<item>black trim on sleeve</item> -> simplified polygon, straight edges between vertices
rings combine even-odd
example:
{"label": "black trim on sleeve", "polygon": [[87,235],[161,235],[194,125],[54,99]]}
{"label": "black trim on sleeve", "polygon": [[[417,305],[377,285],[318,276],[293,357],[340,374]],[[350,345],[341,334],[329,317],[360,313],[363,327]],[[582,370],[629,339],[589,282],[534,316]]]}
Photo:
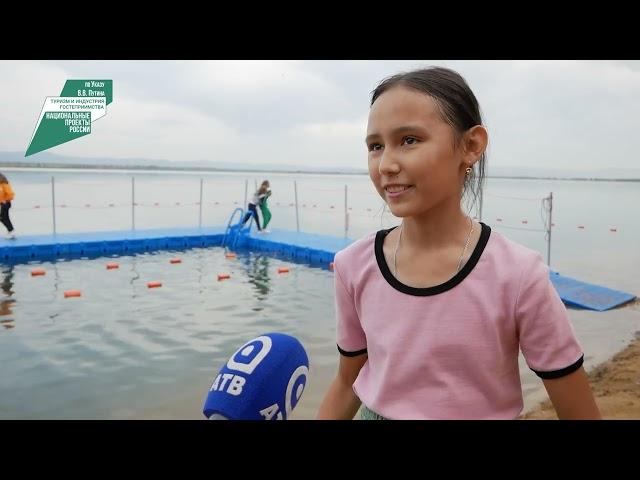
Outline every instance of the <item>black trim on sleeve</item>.
{"label": "black trim on sleeve", "polygon": [[409,295],[420,296],[428,296],[442,293],[453,288],[463,281],[471,272],[478,262],[489,240],[491,228],[480,221],[481,229],[479,240],[468,260],[461,270],[450,279],[444,283],[435,286],[422,288],[412,287],[402,283],[392,274],[384,256],[383,249],[384,240],[388,233],[398,227],[378,231],[375,240],[374,249],[375,255],[379,269],[385,279],[392,287],[401,292]]}
{"label": "black trim on sleeve", "polygon": [[351,352],[341,349],[339,345],[336,345],[339,352],[339,353],[343,355],[343,356],[352,357],[358,356],[362,354],[367,353],[367,349],[366,348],[361,350]]}
{"label": "black trim on sleeve", "polygon": [[569,366],[558,370],[550,371],[539,371],[531,369],[537,376],[543,379],[553,379],[562,377],[570,374],[579,369],[583,364],[584,358],[583,354],[576,362]]}

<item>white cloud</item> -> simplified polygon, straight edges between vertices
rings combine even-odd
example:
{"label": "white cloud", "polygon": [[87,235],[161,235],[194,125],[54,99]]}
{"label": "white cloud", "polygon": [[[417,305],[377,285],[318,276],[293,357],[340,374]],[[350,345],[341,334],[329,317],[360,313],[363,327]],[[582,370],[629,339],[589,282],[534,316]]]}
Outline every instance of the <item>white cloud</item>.
{"label": "white cloud", "polygon": [[126,158],[151,158],[181,161],[186,160],[203,160],[211,157],[212,152],[221,147],[235,145],[238,141],[237,133],[214,116],[208,116],[192,109],[165,103],[152,103],[125,97],[107,107],[107,115],[92,125],[92,134],[75,141],[59,146],[57,153],[79,156]]}
{"label": "white cloud", "polygon": [[59,95],[67,78],[67,72],[59,66],[31,61],[0,61],[0,126],[0,150],[26,150],[35,128],[46,97]]}
{"label": "white cloud", "polygon": [[442,65],[458,70],[468,81],[480,103],[490,134],[490,165],[573,168],[640,167],[634,146],[640,103],[640,62],[632,61],[417,61],[122,61],[0,62],[0,122],[0,150],[25,150],[45,96],[58,94],[67,78],[113,78],[115,96],[106,117],[95,123],[92,134],[51,150],[55,153],[99,157],[133,157],[160,158],[178,161],[203,159],[257,163],[366,167],[366,152],[362,144],[371,90],[387,75],[427,65]]}
{"label": "white cloud", "polygon": [[364,118],[356,122],[344,122],[316,123],[312,123],[304,125],[294,130],[301,132],[311,137],[322,139],[329,137],[329,139],[334,138],[352,139],[360,136],[363,144],[366,131],[367,118]]}

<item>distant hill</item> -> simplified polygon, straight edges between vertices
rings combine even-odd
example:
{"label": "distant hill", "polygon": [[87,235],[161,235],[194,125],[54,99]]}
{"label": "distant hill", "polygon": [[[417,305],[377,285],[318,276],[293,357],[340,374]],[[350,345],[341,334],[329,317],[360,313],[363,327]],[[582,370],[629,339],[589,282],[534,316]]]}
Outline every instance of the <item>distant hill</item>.
{"label": "distant hill", "polygon": [[367,170],[345,167],[316,167],[297,165],[275,164],[242,164],[226,162],[216,162],[204,160],[196,161],[173,161],[161,159],[129,158],[121,159],[102,157],[80,157],[66,156],[45,152],[25,158],[23,152],[6,152],[0,152],[0,166],[58,167],[93,168],[145,169],[172,170],[241,171],[293,172],[320,173],[365,174]]}
{"label": "distant hill", "polygon": [[[12,167],[89,168],[116,169],[227,171],[248,171],[294,173],[368,174],[367,170],[340,166],[328,167],[315,167],[300,165],[272,164],[243,164],[227,162],[216,162],[205,160],[180,162],[161,159],[129,158],[124,159],[106,158],[92,158],[67,156],[46,152],[41,152],[34,156],[25,158],[23,152],[6,152],[0,152],[0,167]],[[640,181],[640,169],[603,169],[585,170],[526,167],[493,166],[489,164],[487,173],[488,177],[521,178],[569,179],[591,180],[608,179]]]}

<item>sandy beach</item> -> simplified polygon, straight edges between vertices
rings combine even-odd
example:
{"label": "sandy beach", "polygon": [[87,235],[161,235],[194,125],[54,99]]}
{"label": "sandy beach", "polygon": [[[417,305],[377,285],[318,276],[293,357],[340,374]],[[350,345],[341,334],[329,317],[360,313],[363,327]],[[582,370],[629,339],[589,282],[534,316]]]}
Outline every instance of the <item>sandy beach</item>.
{"label": "sandy beach", "polygon": [[[607,361],[588,372],[591,386],[595,396],[597,404],[600,409],[603,419],[640,419],[640,330],[635,333],[635,339],[624,349]],[[553,407],[548,400],[539,405],[531,411],[521,416],[522,419],[558,419]],[[636,300],[633,304],[624,308],[640,309],[640,301]]]}

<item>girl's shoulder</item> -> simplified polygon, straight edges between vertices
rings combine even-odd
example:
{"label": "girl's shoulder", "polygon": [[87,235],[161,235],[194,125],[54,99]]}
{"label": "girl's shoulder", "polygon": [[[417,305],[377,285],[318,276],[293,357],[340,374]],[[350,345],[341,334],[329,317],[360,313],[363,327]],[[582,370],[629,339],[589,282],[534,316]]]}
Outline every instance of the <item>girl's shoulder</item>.
{"label": "girl's shoulder", "polygon": [[485,251],[483,252],[484,260],[493,263],[493,271],[499,272],[504,276],[511,273],[515,276],[520,277],[524,272],[538,270],[542,267],[546,266],[539,252],[521,244],[492,229]]}
{"label": "girl's shoulder", "polygon": [[541,255],[537,251],[530,248],[513,240],[499,232],[493,229],[492,228],[490,240],[504,256],[511,258],[528,259]]}
{"label": "girl's shoulder", "polygon": [[370,232],[336,253],[334,259],[334,269],[340,273],[343,278],[354,276],[356,277],[363,272],[367,271],[371,267],[375,265],[375,240],[378,232]]}
{"label": "girl's shoulder", "polygon": [[356,259],[364,253],[369,254],[374,250],[372,250],[378,231],[374,232],[370,232],[350,244],[336,253],[336,259],[346,261]]}

